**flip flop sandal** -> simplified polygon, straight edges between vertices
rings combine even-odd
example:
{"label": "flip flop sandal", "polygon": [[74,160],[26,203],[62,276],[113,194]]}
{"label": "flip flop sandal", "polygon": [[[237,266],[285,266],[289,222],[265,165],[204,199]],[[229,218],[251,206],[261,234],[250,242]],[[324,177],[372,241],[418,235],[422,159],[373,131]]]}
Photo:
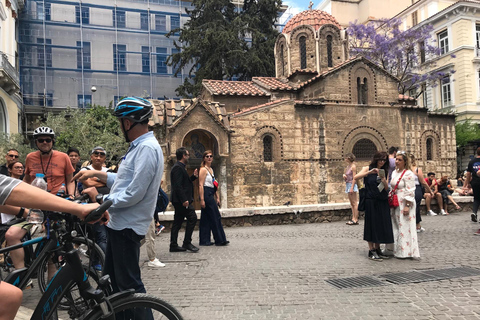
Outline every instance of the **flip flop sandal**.
{"label": "flip flop sandal", "polygon": [[345,224],[350,225],[358,225],[359,224],[357,220],[357,222],[355,222],[352,220],[349,221]]}

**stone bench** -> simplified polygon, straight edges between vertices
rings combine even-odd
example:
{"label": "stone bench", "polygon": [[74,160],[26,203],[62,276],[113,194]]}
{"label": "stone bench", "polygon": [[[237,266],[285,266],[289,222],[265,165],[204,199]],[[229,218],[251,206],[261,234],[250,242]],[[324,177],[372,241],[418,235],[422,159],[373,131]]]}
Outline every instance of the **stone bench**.
{"label": "stone bench", "polygon": [[[270,225],[311,223],[328,222],[347,220],[351,219],[351,209],[349,203],[346,202],[342,203],[319,204],[307,205],[298,205],[263,207],[236,208],[220,209],[222,217],[222,222],[225,227],[240,226]],[[473,197],[469,196],[459,196],[454,194],[453,197],[460,207],[460,212],[472,212]],[[169,230],[173,222],[174,211],[167,211],[158,214],[160,222]],[[438,213],[439,211],[436,200],[432,198],[432,210]],[[425,199],[421,202],[421,214],[426,215]],[[451,204],[447,207],[449,212],[457,212]],[[201,210],[195,211],[199,220],[200,218]],[[363,217],[363,212],[360,212],[360,217]]]}

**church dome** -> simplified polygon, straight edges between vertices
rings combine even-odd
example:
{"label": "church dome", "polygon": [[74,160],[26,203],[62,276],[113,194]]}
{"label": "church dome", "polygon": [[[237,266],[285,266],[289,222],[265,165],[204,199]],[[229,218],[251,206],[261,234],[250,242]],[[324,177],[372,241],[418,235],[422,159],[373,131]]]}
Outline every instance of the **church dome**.
{"label": "church dome", "polygon": [[319,10],[307,10],[297,14],[288,21],[284,28],[282,32],[283,34],[289,33],[298,26],[303,25],[308,25],[312,26],[316,30],[320,29],[323,25],[330,24],[334,25],[340,29],[341,29],[341,26],[333,16],[323,11]]}

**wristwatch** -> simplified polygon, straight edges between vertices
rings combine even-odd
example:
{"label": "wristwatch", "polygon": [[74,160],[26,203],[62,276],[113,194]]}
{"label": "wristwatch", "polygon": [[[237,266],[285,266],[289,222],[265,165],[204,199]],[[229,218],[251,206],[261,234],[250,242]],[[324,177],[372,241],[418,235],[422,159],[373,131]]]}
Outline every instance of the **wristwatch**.
{"label": "wristwatch", "polygon": [[102,204],[103,202],[103,197],[104,195],[99,193],[99,195],[98,193],[95,199],[98,204]]}
{"label": "wristwatch", "polygon": [[23,207],[21,207],[18,214],[17,213],[16,218],[23,218],[23,215],[25,211],[25,208]]}

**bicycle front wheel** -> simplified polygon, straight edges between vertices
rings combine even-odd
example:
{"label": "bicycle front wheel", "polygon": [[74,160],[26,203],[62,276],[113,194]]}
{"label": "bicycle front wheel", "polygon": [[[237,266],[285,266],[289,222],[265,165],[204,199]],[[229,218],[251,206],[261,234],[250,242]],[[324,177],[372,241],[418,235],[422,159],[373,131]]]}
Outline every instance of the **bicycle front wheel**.
{"label": "bicycle front wheel", "polygon": [[[183,320],[183,319],[179,312],[172,306],[166,302],[156,297],[145,294],[140,294],[136,293],[112,302],[112,307],[116,320],[163,320]],[[103,315],[102,310],[95,310],[97,311],[87,315],[84,320],[94,320],[101,319]]]}

